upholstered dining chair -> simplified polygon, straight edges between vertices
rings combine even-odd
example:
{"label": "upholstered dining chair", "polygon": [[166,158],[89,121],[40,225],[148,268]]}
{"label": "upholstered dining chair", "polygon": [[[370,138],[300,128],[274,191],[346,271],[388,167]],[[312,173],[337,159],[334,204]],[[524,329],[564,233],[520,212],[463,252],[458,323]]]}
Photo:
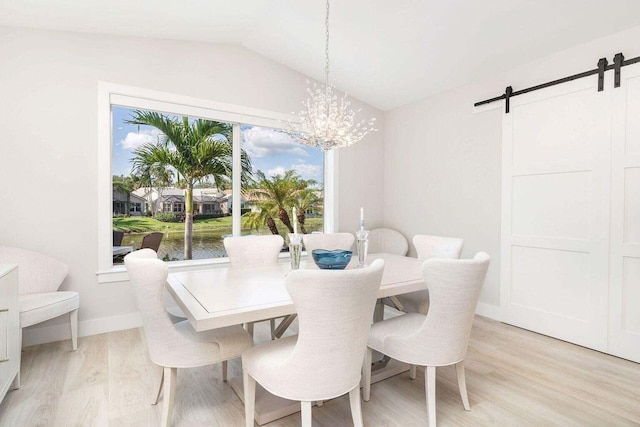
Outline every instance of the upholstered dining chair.
{"label": "upholstered dining chair", "polygon": [[251,336],[240,326],[226,327],[203,332],[196,332],[187,320],[173,324],[165,309],[162,292],[165,287],[168,274],[168,267],[163,261],[157,258],[157,254],[152,249],[143,249],[127,254],[124,261],[134,292],[137,305],[141,315],[149,354],[151,361],[163,369],[153,404],[157,404],[161,392],[164,388],[162,416],[162,427],[170,426],[177,378],[177,369],[203,366],[222,362],[222,380],[226,381],[228,360],[238,357],[253,344]]}
{"label": "upholstered dining chair", "polygon": [[[20,321],[20,336],[19,343],[22,344],[22,329],[68,313],[69,317],[72,346],[73,351],[77,350],[78,323],[77,316],[79,305],[79,293],[74,291],[57,291],[69,272],[67,265],[56,259],[44,254],[24,249],[5,246],[0,246],[0,263],[9,263],[18,265]],[[15,385],[20,386],[20,374],[18,373]]]}
{"label": "upholstered dining chair", "polygon": [[[283,248],[284,240],[280,235],[253,235],[249,236],[226,237],[223,242],[226,251],[232,268],[241,268],[263,266],[277,264],[279,255]],[[246,324],[247,331],[253,336],[254,332],[254,322]],[[273,337],[275,329],[275,319],[269,319],[271,335]]]}
{"label": "upholstered dining chair", "polygon": [[390,253],[404,256],[408,253],[409,245],[407,239],[401,233],[396,230],[388,228],[378,228],[370,230],[368,237],[368,253]]}
{"label": "upholstered dining chair", "polygon": [[[433,258],[456,259],[460,257],[463,248],[464,240],[460,238],[426,235],[415,235],[413,239],[413,243],[416,249],[418,259],[425,260]],[[405,294],[397,295],[389,304],[389,300],[384,300],[385,304],[393,306],[398,309],[405,312],[416,312],[426,314],[429,308],[429,291],[425,290],[421,290]]]}
{"label": "upholstered dining chair", "polygon": [[302,402],[302,426],[311,427],[311,407],[313,402],[329,399],[349,393],[353,423],[357,426],[362,426],[362,416],[360,402],[361,367],[377,294],[381,281],[384,264],[383,260],[376,260],[369,267],[339,271],[306,269],[291,271],[286,278],[287,289],[295,305],[299,320],[299,334],[256,346],[242,353],[246,426],[254,427],[255,395],[256,381],[273,395]]}
{"label": "upholstered dining chair", "polygon": [[252,235],[248,236],[226,237],[223,242],[232,268],[236,268],[253,267],[263,265],[272,265],[277,263],[279,255],[283,248],[284,244],[284,239],[279,235]]}
{"label": "upholstered dining chair", "polygon": [[112,241],[113,246],[121,246],[124,235],[124,232],[120,231],[113,230],[113,234]]}
{"label": "upholstered dining chair", "polygon": [[422,268],[424,278],[430,290],[431,305],[427,314],[409,313],[373,324],[370,332],[367,350],[363,365],[363,397],[366,402],[370,399],[372,349],[411,365],[410,378],[415,379],[416,365],[425,366],[425,384],[429,426],[436,427],[435,393],[436,383],[436,367],[455,365],[460,393],[465,410],[470,410],[466,387],[464,364],[471,329],[478,299],[490,261],[489,255],[480,251],[472,260],[448,259],[430,259],[424,262]]}
{"label": "upholstered dining chair", "polygon": [[158,252],[163,236],[163,233],[159,232],[151,232],[153,233],[146,234],[143,238],[140,249],[146,249],[146,248],[154,250],[156,252]]}
{"label": "upholstered dining chair", "polygon": [[347,233],[312,233],[312,234],[303,234],[303,243],[308,256],[311,256],[311,252],[315,249],[321,249],[334,250],[338,249],[343,250],[351,250],[355,239],[354,235]]}

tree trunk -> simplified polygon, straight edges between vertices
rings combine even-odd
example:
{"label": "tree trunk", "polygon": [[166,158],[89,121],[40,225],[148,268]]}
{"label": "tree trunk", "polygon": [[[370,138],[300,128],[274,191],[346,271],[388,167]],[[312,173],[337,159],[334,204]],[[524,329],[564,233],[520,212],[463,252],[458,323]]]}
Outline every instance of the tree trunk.
{"label": "tree trunk", "polygon": [[192,259],[192,239],[193,217],[193,184],[188,182],[185,192],[185,218],[184,259],[188,260]]}
{"label": "tree trunk", "polygon": [[294,233],[293,228],[288,214],[286,210],[282,208],[279,208],[278,211],[277,215],[278,217],[281,221],[287,228],[289,232],[290,233]]}
{"label": "tree trunk", "polygon": [[304,224],[306,217],[304,211],[300,210],[297,214],[298,225],[299,225],[301,233],[304,234],[308,234],[305,228]]}
{"label": "tree trunk", "polygon": [[279,231],[278,230],[275,222],[272,217],[268,217],[266,221],[266,223],[269,229],[272,233],[274,235],[279,235]]}

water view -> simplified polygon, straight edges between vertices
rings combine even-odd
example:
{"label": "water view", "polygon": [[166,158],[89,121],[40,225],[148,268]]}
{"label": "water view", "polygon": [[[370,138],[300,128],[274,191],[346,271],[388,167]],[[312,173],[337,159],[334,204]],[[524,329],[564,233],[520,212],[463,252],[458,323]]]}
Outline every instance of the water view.
{"label": "water view", "polygon": [[[193,259],[204,259],[211,258],[226,257],[223,244],[224,235],[220,235],[218,231],[193,231]],[[171,261],[180,260],[184,260],[184,232],[178,231],[173,232],[164,232],[158,253],[159,258]],[[134,250],[140,248],[143,237],[148,233],[130,233],[124,235],[122,245],[127,246],[132,246]]]}
{"label": "water view", "polygon": [[[223,242],[224,237],[231,234],[231,229],[226,233],[221,235],[220,230],[193,230],[193,255],[192,259],[202,259],[226,257]],[[170,261],[184,260],[184,231],[177,231],[164,231],[163,236],[158,253],[159,258]],[[148,232],[142,233],[126,233],[123,238],[122,243],[123,246],[132,246],[135,250],[140,248],[143,238]],[[307,232],[322,231],[322,221],[313,221],[307,227]],[[256,231],[243,230],[243,234],[271,234],[267,228]],[[115,264],[120,260],[114,260]]]}

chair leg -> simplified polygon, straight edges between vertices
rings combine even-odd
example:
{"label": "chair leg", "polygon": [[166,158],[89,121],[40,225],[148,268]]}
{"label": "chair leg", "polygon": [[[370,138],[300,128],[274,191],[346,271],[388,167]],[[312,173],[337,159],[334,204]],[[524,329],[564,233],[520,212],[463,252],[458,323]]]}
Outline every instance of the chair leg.
{"label": "chair leg", "polygon": [[78,309],[74,310],[69,313],[70,323],[72,346],[73,351],[76,351],[78,347],[77,345],[78,333]]}
{"label": "chair leg", "polygon": [[243,370],[243,380],[245,415],[245,419],[246,427],[254,427],[255,407],[255,395],[256,383],[254,378],[250,376],[247,372]]}
{"label": "chair leg", "polygon": [[228,363],[226,360],[222,362],[222,378],[223,382],[227,382]]}
{"label": "chair leg", "polygon": [[367,347],[363,363],[363,367],[362,371],[363,371],[362,377],[363,383],[363,401],[369,401],[370,397],[371,377],[371,373],[372,365],[371,367],[372,357],[372,348]]}
{"label": "chair leg", "polygon": [[436,427],[436,367],[430,366],[425,367],[426,401],[427,399],[428,423],[429,427]]}
{"label": "chair leg", "polygon": [[302,401],[301,404],[301,426],[304,427],[312,427],[312,402],[310,401]]}
{"label": "chair leg", "polygon": [[163,376],[164,378],[164,398],[162,414],[162,420],[161,427],[168,427],[171,421],[172,412],[175,395],[175,391],[177,379],[177,368],[171,368],[165,367]]}
{"label": "chair leg", "polygon": [[470,406],[467,393],[465,372],[464,365],[464,359],[455,365],[456,369],[457,377],[458,384],[463,404],[465,410],[470,411]]}
{"label": "chair leg", "polygon": [[363,427],[363,422],[361,405],[360,398],[360,389],[359,385],[349,391],[350,407],[351,407],[352,419],[355,427]]}
{"label": "chair leg", "polygon": [[155,399],[152,401],[152,405],[156,405],[158,403],[161,392],[163,388],[164,377],[164,373],[165,371],[163,367],[160,372],[159,380],[158,383],[156,387]]}
{"label": "chair leg", "polygon": [[410,379],[415,380],[416,378],[416,365],[411,364],[409,368],[409,373]]}
{"label": "chair leg", "polygon": [[248,332],[253,339],[254,336],[254,323],[248,323],[246,324],[245,324],[247,332]]}

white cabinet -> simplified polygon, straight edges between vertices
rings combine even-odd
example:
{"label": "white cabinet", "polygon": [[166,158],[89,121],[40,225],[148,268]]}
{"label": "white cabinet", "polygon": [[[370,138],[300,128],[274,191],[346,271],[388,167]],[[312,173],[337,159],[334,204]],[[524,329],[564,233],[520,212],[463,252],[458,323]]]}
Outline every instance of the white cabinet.
{"label": "white cabinet", "polygon": [[21,345],[19,341],[20,337],[18,290],[18,269],[16,265],[0,265],[0,402],[9,390],[20,369]]}

